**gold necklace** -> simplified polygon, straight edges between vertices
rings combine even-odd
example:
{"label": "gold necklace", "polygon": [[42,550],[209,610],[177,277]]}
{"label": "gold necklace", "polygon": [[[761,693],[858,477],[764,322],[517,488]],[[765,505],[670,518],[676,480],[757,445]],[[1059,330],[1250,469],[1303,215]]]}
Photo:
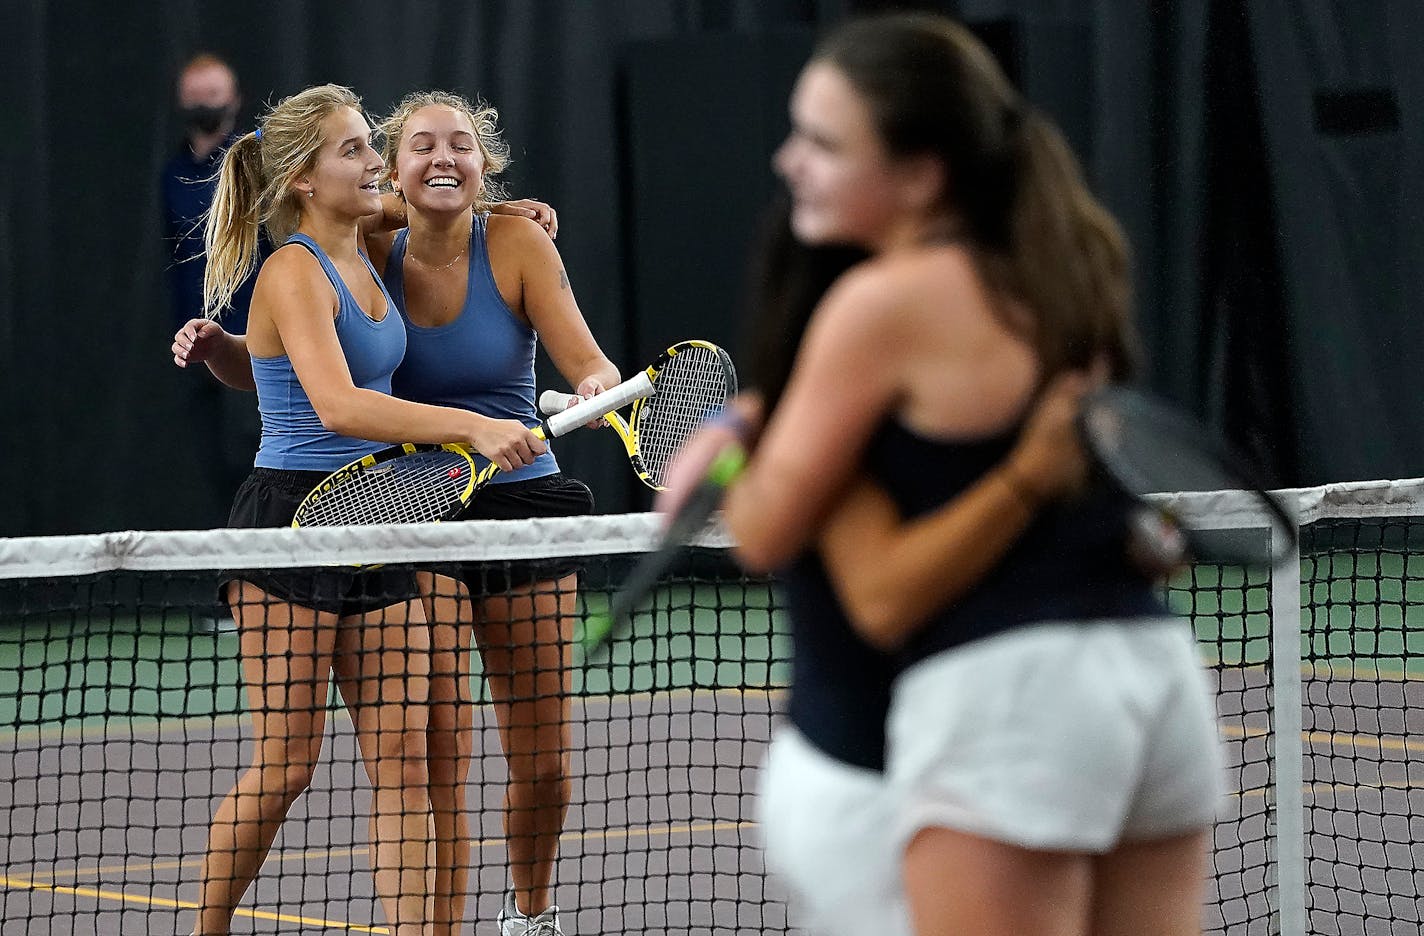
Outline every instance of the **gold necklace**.
{"label": "gold necklace", "polygon": [[442,265],[434,265],[426,262],[415,255],[408,245],[407,255],[413,260],[430,270],[439,272],[449,269],[465,256],[466,250],[464,249],[457,253],[454,258]]}
{"label": "gold necklace", "polygon": [[473,220],[471,229],[465,241],[465,246],[449,261],[441,265],[433,265],[415,256],[410,234],[407,237],[406,252],[409,257],[429,270],[440,272],[451,268],[466,255],[470,241],[473,235]]}

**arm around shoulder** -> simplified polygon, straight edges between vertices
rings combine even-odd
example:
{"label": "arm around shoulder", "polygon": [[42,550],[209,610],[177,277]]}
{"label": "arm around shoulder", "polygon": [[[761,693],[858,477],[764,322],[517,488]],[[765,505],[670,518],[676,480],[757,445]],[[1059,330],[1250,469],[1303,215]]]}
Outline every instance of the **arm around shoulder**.
{"label": "arm around shoulder", "polygon": [[998,464],[938,509],[905,522],[891,497],[874,482],[863,479],[853,485],[824,526],[818,544],[830,578],[853,625],[867,641],[886,649],[901,645],[935,612],[961,599],[1001,561],[1047,503],[1078,490],[1088,474],[1088,459],[1078,438],[1076,421],[1083,396],[1093,381],[1088,375],[1069,373],[1055,378],[1036,402],[1013,449]]}
{"label": "arm around shoulder", "polygon": [[561,375],[581,393],[595,392],[615,385],[620,377],[618,368],[604,354],[582,314],[558,249],[537,223],[523,216],[490,216],[488,227],[493,263],[496,256],[502,264],[513,259],[518,265],[523,312]]}
{"label": "arm around shoulder", "polygon": [[830,580],[855,630],[870,644],[889,651],[901,646],[932,614],[964,597],[1003,557],[1037,514],[1038,504],[1025,498],[999,467],[939,510],[906,523],[889,495],[877,483],[863,478],[854,483],[825,525],[818,546]]}

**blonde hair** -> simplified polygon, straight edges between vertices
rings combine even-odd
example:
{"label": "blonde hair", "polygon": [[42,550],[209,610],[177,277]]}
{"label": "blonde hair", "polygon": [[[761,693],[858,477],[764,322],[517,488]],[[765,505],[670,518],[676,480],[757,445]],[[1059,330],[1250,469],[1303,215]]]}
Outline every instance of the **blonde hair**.
{"label": "blonde hair", "polygon": [[291,183],[311,170],[323,141],[322,122],[343,107],[361,110],[361,100],[350,88],[329,84],[309,88],[280,101],[259,123],[259,130],[240,136],[223,156],[205,229],[206,263],[203,292],[204,316],[212,318],[229,305],[236,290],[258,265],[259,228],[265,228],[271,243],[283,243],[298,227],[302,209]]}
{"label": "blonde hair", "polygon": [[492,204],[506,199],[502,183],[493,179],[508,167],[510,162],[509,147],[498,126],[498,110],[483,102],[473,103],[459,94],[437,90],[411,92],[400,101],[390,115],[380,123],[379,130],[384,140],[383,156],[386,168],[381,183],[388,184],[394,171],[405,124],[414,113],[428,106],[444,106],[463,114],[470,120],[476,140],[484,160],[483,185],[474,205],[475,211],[487,211]]}

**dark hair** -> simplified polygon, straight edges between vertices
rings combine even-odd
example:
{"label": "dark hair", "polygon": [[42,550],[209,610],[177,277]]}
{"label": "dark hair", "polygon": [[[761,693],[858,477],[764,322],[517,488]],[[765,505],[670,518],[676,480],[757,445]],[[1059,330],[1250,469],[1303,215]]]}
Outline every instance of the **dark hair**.
{"label": "dark hair", "polygon": [[947,206],[956,225],[955,236],[969,248],[982,275],[995,296],[1025,307],[1031,320],[1015,321],[999,303],[1006,325],[1025,335],[1037,351],[1046,378],[1066,368],[1085,367],[1101,355],[1109,358],[1116,376],[1125,376],[1135,357],[1135,339],[1130,319],[1130,285],[1126,242],[1116,222],[1087,188],[1077,162],[1057,128],[1022,99],[984,46],[966,28],[933,13],[901,13],[850,21],[831,32],[817,47],[811,59],[835,67],[866,100],[887,150],[895,157],[935,155],[945,167]]}
{"label": "dark hair", "polygon": [[760,392],[769,412],[779,399],[789,377],[805,328],[820,299],[841,274],[868,256],[865,251],[855,247],[808,245],[797,240],[791,230],[789,200],[782,196],[766,213],[751,270],[745,307],[749,311],[743,327],[743,350],[740,359],[747,362],[744,374],[744,387]]}

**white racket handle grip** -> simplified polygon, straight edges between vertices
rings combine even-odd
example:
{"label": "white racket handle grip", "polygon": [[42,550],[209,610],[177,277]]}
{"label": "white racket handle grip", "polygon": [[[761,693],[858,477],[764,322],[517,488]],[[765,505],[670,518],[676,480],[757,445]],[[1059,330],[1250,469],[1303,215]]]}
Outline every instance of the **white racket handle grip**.
{"label": "white racket handle grip", "polygon": [[635,376],[572,407],[549,416],[546,421],[551,436],[558,437],[579,426],[599,418],[635,400],[652,395],[653,389],[652,381],[645,372],[640,371]]}
{"label": "white racket handle grip", "polygon": [[540,412],[546,416],[557,414],[563,411],[581,398],[576,394],[563,393],[556,390],[550,389],[542,392],[538,401]]}

